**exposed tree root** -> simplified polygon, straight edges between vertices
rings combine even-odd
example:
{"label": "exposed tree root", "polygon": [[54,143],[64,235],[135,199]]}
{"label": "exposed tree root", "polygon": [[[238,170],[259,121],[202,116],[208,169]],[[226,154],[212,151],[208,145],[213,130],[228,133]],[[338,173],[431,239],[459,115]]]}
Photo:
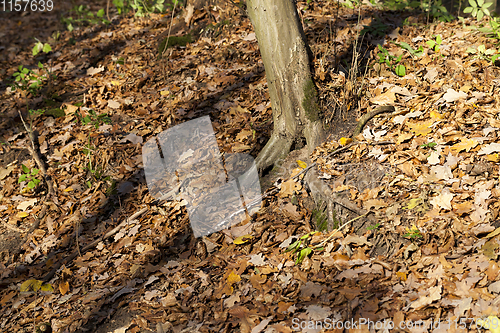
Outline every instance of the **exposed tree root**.
{"label": "exposed tree root", "polygon": [[[315,168],[316,163],[311,163],[308,157],[302,159],[308,163],[308,167],[293,178],[298,177],[301,173],[306,173],[305,178],[306,183],[316,204],[322,203],[327,203],[326,207],[326,211],[328,218],[328,229],[332,231],[333,227],[334,206],[339,205],[357,214],[358,216],[367,215],[366,217],[371,223],[375,224],[376,222],[373,216],[370,216],[368,212],[358,207],[348,200],[339,196],[332,192],[328,185],[320,179]],[[258,156],[256,162],[259,170],[262,171],[263,167],[267,167],[274,164],[290,152],[291,142],[285,139],[280,139],[273,135],[273,136]],[[384,113],[394,113],[396,109],[392,106],[380,106],[361,117],[353,133],[353,137],[359,135],[369,120],[378,115]],[[336,150],[328,155],[330,157],[343,151],[348,149],[356,143],[353,143]],[[380,142],[377,144],[383,144],[387,142]]]}
{"label": "exposed tree root", "polygon": [[353,133],[353,137],[355,137],[361,133],[364,127],[368,121],[377,115],[384,113],[389,113],[395,112],[395,110],[394,106],[379,106],[370,112],[362,116],[358,122],[356,127]]}

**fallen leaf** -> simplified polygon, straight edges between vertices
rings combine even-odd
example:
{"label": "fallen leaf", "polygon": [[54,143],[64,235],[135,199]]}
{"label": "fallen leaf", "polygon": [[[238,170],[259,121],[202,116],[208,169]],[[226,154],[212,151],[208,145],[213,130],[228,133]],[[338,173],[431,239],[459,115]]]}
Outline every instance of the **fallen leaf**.
{"label": "fallen leaf", "polygon": [[91,67],[87,69],[87,75],[93,76],[94,75],[104,71],[104,67],[103,66],[99,66],[98,68]]}
{"label": "fallen leaf", "polygon": [[468,152],[478,144],[478,141],[471,139],[462,138],[460,142],[452,146],[451,149],[453,151],[460,152],[464,150],[466,150],[466,152]]}
{"label": "fallen leaf", "polygon": [[466,99],[468,95],[462,91],[458,92],[451,88],[447,90],[447,92],[443,95],[443,99],[448,103],[451,103],[457,101],[461,99]]}

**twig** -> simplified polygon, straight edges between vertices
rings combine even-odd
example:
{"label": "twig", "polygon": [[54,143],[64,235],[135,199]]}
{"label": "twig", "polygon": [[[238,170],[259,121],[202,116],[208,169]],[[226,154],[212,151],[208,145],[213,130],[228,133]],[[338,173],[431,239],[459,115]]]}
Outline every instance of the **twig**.
{"label": "twig", "polygon": [[51,200],[55,198],[55,190],[54,190],[51,177],[47,174],[47,170],[43,161],[35,146],[35,142],[37,138],[36,132],[29,128],[25,122],[23,117],[20,111],[18,111],[23,124],[27,132],[28,132],[28,136],[30,140],[31,145],[28,145],[28,149],[30,153],[35,161],[47,185],[48,191],[48,196],[45,201]]}

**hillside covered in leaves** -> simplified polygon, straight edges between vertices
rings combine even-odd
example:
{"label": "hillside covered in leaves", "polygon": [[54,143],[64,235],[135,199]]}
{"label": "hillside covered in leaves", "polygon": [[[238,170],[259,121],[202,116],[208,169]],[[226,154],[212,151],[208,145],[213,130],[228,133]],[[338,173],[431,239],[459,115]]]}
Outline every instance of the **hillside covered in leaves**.
{"label": "hillside covered in leaves", "polygon": [[[96,1],[53,3],[53,9],[0,10],[0,332],[348,332],[439,332],[500,331],[500,271],[497,260],[500,247],[500,143],[500,77],[499,58],[500,22],[482,1],[470,0],[463,10],[470,17],[453,17],[440,2],[306,0],[296,4],[313,56],[314,76],[324,117],[330,136],[310,157],[315,164],[305,164],[306,149],[299,147],[260,181],[264,199],[258,212],[237,226],[195,239],[184,200],[159,200],[151,195],[145,178],[142,148],[147,141],[174,126],[209,115],[221,154],[246,153],[256,157],[269,138],[273,127],[272,111],[259,47],[243,1],[215,1],[209,5],[151,2],[150,8],[135,1]],[[326,230],[325,204],[314,202],[302,178],[309,167],[315,168],[334,193],[334,231]],[[369,120],[358,137],[350,138],[359,118],[380,106],[393,107]]]}

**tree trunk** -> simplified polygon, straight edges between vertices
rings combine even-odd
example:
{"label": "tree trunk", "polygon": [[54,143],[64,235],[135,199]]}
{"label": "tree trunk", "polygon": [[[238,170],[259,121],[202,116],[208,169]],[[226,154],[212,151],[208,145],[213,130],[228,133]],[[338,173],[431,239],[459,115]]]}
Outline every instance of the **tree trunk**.
{"label": "tree trunk", "polygon": [[323,124],[320,118],[316,88],[313,81],[310,66],[310,54],[294,0],[247,0],[247,10],[254,27],[265,69],[273,112],[274,129],[271,137],[256,159],[257,168],[261,171],[273,165],[279,160],[287,156],[294,143],[305,137],[310,154],[323,140],[324,136]]}

